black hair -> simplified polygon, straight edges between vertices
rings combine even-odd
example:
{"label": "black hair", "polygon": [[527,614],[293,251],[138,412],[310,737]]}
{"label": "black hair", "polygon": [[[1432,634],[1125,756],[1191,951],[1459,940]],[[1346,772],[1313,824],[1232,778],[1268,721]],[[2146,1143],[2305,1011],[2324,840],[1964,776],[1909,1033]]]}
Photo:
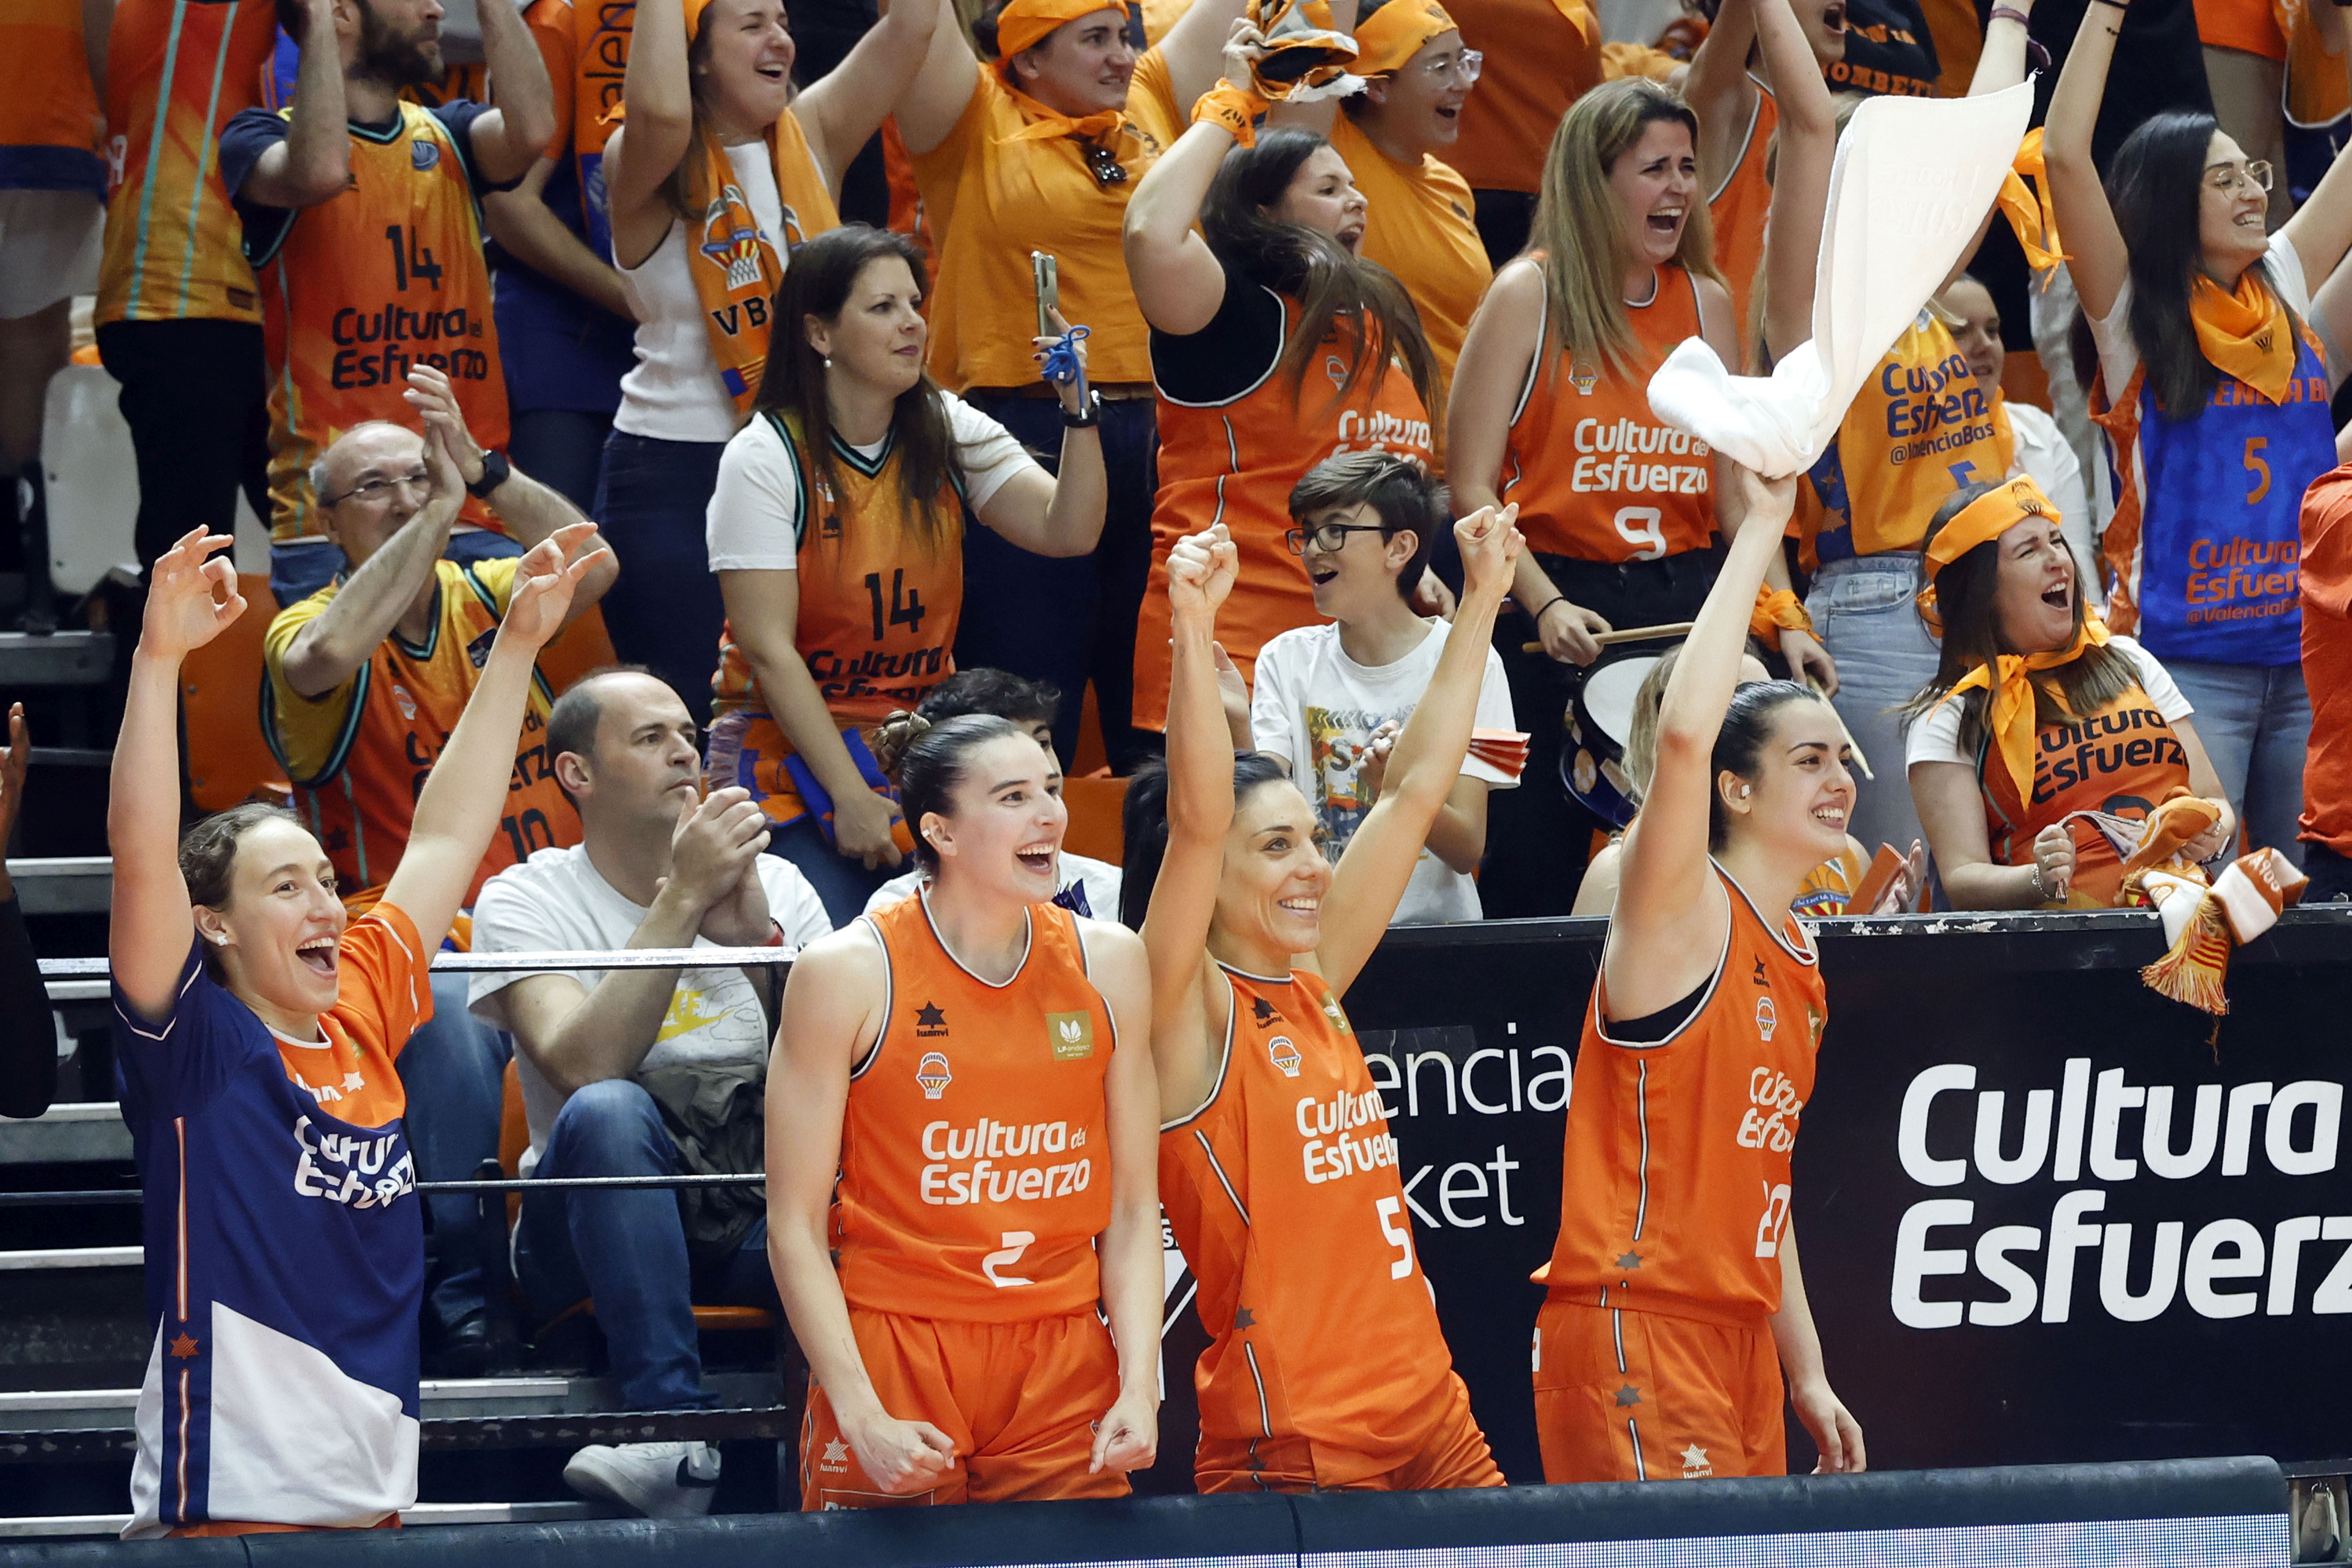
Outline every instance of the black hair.
{"label": "black hair", "polygon": [[1731,818],[1717,783],[1726,772],[1752,782],[1759,775],[1764,750],[1771,737],[1777,710],[1795,701],[1825,701],[1810,688],[1789,680],[1770,680],[1736,687],[1710,754],[1709,786],[1709,851],[1717,854],[1727,846]]}
{"label": "black hair", "polygon": [[[643,664],[616,664],[596,667],[577,679],[553,703],[545,728],[545,753],[551,773],[559,756],[568,752],[593,759],[603,710],[601,700],[592,688],[603,678],[621,674],[640,674],[661,679]],[[576,806],[577,802],[557,774],[556,781],[567,802]]]}
{"label": "black hair", "polygon": [[[1167,764],[1164,756],[1147,758],[1131,777],[1122,805],[1122,854],[1119,921],[1132,929],[1140,930],[1149,910],[1151,893],[1163,861],[1169,838]],[[1236,752],[1234,759],[1234,790],[1236,807],[1257,788],[1291,778],[1284,765],[1269,753],[1252,752]]]}
{"label": "black hair", "polygon": [[1228,151],[1211,184],[1199,213],[1202,236],[1220,263],[1297,302],[1300,319],[1286,342],[1280,364],[1296,401],[1303,395],[1306,372],[1327,357],[1326,341],[1339,332],[1342,348],[1354,347],[1345,374],[1333,400],[1353,394],[1365,376],[1384,374],[1392,359],[1401,361],[1425,409],[1442,409],[1433,362],[1413,300],[1396,278],[1379,264],[1350,254],[1328,235],[1271,216],[1300,168],[1328,142],[1320,135],[1293,128],[1262,132],[1252,145]]}
{"label": "black hair", "polygon": [[[199,906],[224,912],[229,908],[234,886],[234,870],[238,847],[243,837],[257,827],[273,821],[285,821],[301,828],[306,826],[294,812],[270,802],[250,801],[206,816],[189,827],[181,837],[177,853],[178,865],[193,907]],[[224,979],[212,948],[205,948],[207,974],[216,982]]]}
{"label": "black hair", "polygon": [[952,797],[967,778],[966,755],[975,748],[1002,738],[1016,738],[1034,743],[1034,738],[1012,721],[995,714],[967,713],[933,725],[919,715],[902,710],[892,713],[872,742],[876,759],[898,788],[901,811],[913,838],[913,857],[918,871],[935,878],[940,868],[937,855],[920,829],[927,814],[952,816]]}
{"label": "black hair", "polygon": [[1288,505],[1292,521],[1304,525],[1310,513],[1369,504],[1377,515],[1383,544],[1408,529],[1415,534],[1416,549],[1399,572],[1395,584],[1402,598],[1412,601],[1441,531],[1450,524],[1450,499],[1446,488],[1412,459],[1384,452],[1370,451],[1343,454],[1324,459],[1301,477],[1289,495]]}
{"label": "black hair", "polygon": [[967,714],[991,714],[1021,724],[1051,724],[1055,721],[1064,694],[1051,682],[1029,679],[999,668],[980,668],[960,670],[934,687],[923,697],[915,712],[934,725]]}

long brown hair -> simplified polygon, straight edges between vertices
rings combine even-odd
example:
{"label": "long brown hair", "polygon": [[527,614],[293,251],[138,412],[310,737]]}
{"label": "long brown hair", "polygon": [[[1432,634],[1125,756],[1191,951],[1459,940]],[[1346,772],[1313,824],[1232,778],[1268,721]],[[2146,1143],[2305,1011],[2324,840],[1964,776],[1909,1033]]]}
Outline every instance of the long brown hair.
{"label": "long brown hair", "polygon": [[[1548,334],[1569,359],[1594,364],[1604,359],[1618,374],[1634,374],[1637,343],[1622,300],[1624,279],[1638,259],[1622,207],[1609,184],[1611,170],[1654,122],[1682,123],[1697,145],[1698,119],[1680,95],[1647,79],[1625,78],[1602,84],[1580,97],[1558,126],[1547,154],[1528,248],[1543,252],[1548,304]],[[1724,281],[1714,261],[1714,237],[1703,193],[1694,193],[1673,261],[1696,276]]]}
{"label": "long brown hair", "polygon": [[1298,302],[1300,322],[1286,345],[1280,366],[1297,397],[1305,375],[1335,327],[1356,346],[1334,401],[1353,392],[1369,369],[1376,374],[1399,359],[1432,419],[1443,418],[1435,369],[1412,300],[1394,276],[1377,264],[1350,254],[1329,236],[1270,216],[1299,169],[1318,151],[1330,144],[1323,136],[1291,128],[1261,132],[1255,144],[1228,152],[1202,203],[1200,226],[1211,249],[1227,267]]}
{"label": "long brown hair", "polygon": [[[919,298],[928,294],[928,277],[920,252],[908,238],[892,231],[856,222],[819,234],[793,251],[785,276],[772,299],[770,350],[753,405],[755,413],[779,412],[795,418],[808,458],[824,485],[839,489],[832,421],[826,394],[827,361],[808,341],[805,323],[812,317],[828,323],[837,321],[859,276],[867,265],[895,258],[904,262],[912,274]],[[907,533],[929,552],[948,548],[950,532],[938,499],[950,478],[954,444],[940,389],[926,372],[896,400],[891,421],[892,447],[900,468],[901,522]]]}
{"label": "long brown hair", "polygon": [[[1902,707],[1902,711],[1915,721],[1933,710],[1957,682],[1980,665],[1996,670],[1998,657],[2021,653],[2001,640],[1995,604],[1999,573],[1999,541],[1981,543],[1933,574],[1937,617],[1942,622],[1940,662],[1935,678]],[[2138,677],[2129,657],[2112,646],[2086,645],[2077,659],[2032,676],[2037,726],[2057,725],[2072,730],[2129,689]],[[1986,740],[1989,691],[1975,689],[1962,695],[1960,744],[1963,751],[1973,751]],[[1937,509],[1922,542],[1922,553],[1970,503],[1991,491],[1994,486],[1979,482],[1961,489]],[[2087,618],[2086,603],[2078,580],[2073,596],[2073,631],[2079,635]]]}

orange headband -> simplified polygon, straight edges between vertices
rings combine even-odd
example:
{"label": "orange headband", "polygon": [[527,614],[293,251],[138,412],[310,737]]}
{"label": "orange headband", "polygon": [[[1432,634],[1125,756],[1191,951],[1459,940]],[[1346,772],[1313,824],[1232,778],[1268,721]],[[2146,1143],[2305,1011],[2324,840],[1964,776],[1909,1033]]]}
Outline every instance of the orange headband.
{"label": "orange headband", "polygon": [[1431,39],[1459,27],[1437,0],[1392,0],[1356,26],[1354,36],[1359,51],[1354,68],[1360,76],[1391,73],[1408,63]]}
{"label": "orange headband", "polygon": [[1118,6],[1105,4],[1103,0],[1009,0],[999,14],[997,25],[998,58],[1006,59],[1033,47],[1065,24],[1105,11],[1119,11],[1123,24],[1125,16]]}
{"label": "orange headband", "polygon": [[2061,512],[2031,477],[2021,476],[1997,487],[1969,504],[1938,532],[1925,552],[1927,585],[1918,593],[1917,602],[1922,616],[1940,633],[1934,581],[1941,571],[1980,545],[1997,540],[2011,528],[2032,517],[2043,517],[2054,525],[2061,521]]}

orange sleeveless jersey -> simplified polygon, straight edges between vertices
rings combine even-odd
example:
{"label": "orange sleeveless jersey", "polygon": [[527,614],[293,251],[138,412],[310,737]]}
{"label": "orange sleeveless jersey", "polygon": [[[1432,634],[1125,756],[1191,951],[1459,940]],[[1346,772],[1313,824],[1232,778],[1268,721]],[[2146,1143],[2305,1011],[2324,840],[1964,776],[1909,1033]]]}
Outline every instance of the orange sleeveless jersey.
{"label": "orange sleeveless jersey", "polygon": [[[300,697],[283,679],[283,661],[297,634],[331,604],[344,580],[280,612],[265,633],[266,678],[261,688],[262,730],[295,786],[294,805],[334,863],[348,906],[364,910],[380,895],[405,849],[416,799],[478,681],[480,667],[512,595],[517,561],[509,557],[464,566],[445,560],[436,564],[438,595],[435,627],[423,647],[410,647],[394,632],[345,685],[317,699]],[[466,895],[470,906],[486,879],[539,849],[579,843],[580,820],[555,782],[543,732],[554,692],[536,671],[498,833],[493,833]]]}
{"label": "orange sleeveless jersey", "polygon": [[0,188],[81,190],[102,195],[108,171],[100,152],[104,126],[85,52],[82,0],[11,0],[0,12],[0,50],[5,50],[5,90],[0,90]]}
{"label": "orange sleeveless jersey", "polygon": [[1827,1002],[1816,959],[1792,915],[1777,910],[1769,922],[1718,868],[1731,915],[1725,953],[1699,1010],[1667,1039],[1648,1047],[1616,1043],[1605,1033],[1605,984],[1596,984],[1577,1059],[1564,1146],[1560,1229],[1548,1269],[1537,1276],[1559,1300],[1751,1328],[1778,1310],[1780,1299],[1780,1242],[1790,1215],[1790,1157],[1803,1105],[1810,1097]]}
{"label": "orange sleeveless jersey", "polygon": [[1149,167],[1184,128],[1162,57],[1154,49],[1139,60],[1129,94],[1126,123],[1109,142],[1128,177],[1106,185],[1092,172],[1085,145],[1067,137],[1014,140],[1031,121],[993,66],[982,64],[971,102],[944,142],[909,160],[925,215],[938,243],[929,305],[931,373],[948,390],[1038,384],[1032,343],[1035,324],[1031,251],[1056,255],[1060,308],[1066,320],[1089,326],[1088,373],[1097,384],[1139,384],[1150,380],[1148,331],[1128,279],[1122,237],[1126,204]]}
{"label": "orange sleeveless jersey", "polygon": [[[346,430],[373,418],[415,426],[415,416],[403,396],[411,367],[429,363],[449,374],[474,439],[485,448],[503,450],[509,443],[508,405],[476,199],[454,142],[425,109],[403,101],[399,124],[384,133],[350,127],[352,180],[341,195],[289,216],[275,242],[252,258],[260,285],[270,388],[272,535],[276,543],[321,536],[308,473],[313,461]],[[488,504],[468,496],[460,521],[486,528],[500,526]]]}
{"label": "orange sleeveless jersey", "polygon": [[100,322],[200,318],[257,322],[260,320],[255,278],[241,248],[241,226],[218,174],[217,136],[230,118],[258,101],[257,80],[277,37],[270,0],[119,0],[109,40],[108,100],[112,180],[96,319]]}
{"label": "orange sleeveless jersey", "polygon": [[1394,1431],[1394,1417],[1434,1395],[1453,1365],[1414,1248],[1388,1113],[1338,999],[1320,976],[1302,970],[1275,980],[1225,969],[1233,1005],[1217,1085],[1206,1106],[1161,1131],[1161,1203],[1198,1286],[1197,1310],[1213,1341],[1194,1371],[1202,1435],[1215,1440],[1304,1439],[1311,1447],[1317,1486],[1344,1486],[1392,1467],[1395,1443],[1420,1436]]}
{"label": "orange sleeveless jersey", "polygon": [[[1299,561],[1285,545],[1290,490],[1307,470],[1329,457],[1360,450],[1386,450],[1429,466],[1433,461],[1431,421],[1412,382],[1395,363],[1377,377],[1368,373],[1343,402],[1335,394],[1345,377],[1348,348],[1335,330],[1296,388],[1279,356],[1298,322],[1298,304],[1285,297],[1285,344],[1275,346],[1259,382],[1223,405],[1179,404],[1161,392],[1157,400],[1160,485],[1152,520],[1153,560],[1136,641],[1134,724],[1151,731],[1164,728],[1171,674],[1167,560],[1178,539],[1223,521],[1239,552],[1239,576],[1219,616],[1219,640],[1247,679],[1262,647],[1281,632],[1317,621],[1310,584]],[[1234,274],[1231,286],[1257,288]]]}
{"label": "orange sleeveless jersey", "polygon": [[1855,556],[1919,550],[1933,512],[1958,489],[1966,483],[1996,481],[2010,472],[2015,447],[2006,422],[1979,389],[1949,331],[1925,309],[1885,355],[1849,407],[1830,447],[1809,471],[1823,513],[1814,545],[1822,563]]}
{"label": "orange sleeveless jersey", "polygon": [[[2174,791],[2190,787],[2185,752],[2175,731],[2136,681],[2127,690],[2091,716],[2078,731],[2053,724],[2039,729],[2034,752],[2034,779],[2030,800],[2020,801],[2016,783],[1980,743],[1977,763],[1985,806],[1990,850],[1996,864],[2025,865],[2037,834],[2072,813],[2089,809],[2140,821]],[[2070,886],[2075,906],[2111,906],[2123,877],[2121,860],[2105,835],[2087,821],[2068,826],[2076,849],[2076,867]]]}
{"label": "orange sleeveless jersey", "polygon": [[1469,322],[1494,272],[1474,221],[1474,202],[1469,185],[1457,172],[1427,153],[1416,168],[1400,164],[1380,151],[1343,111],[1335,121],[1330,139],[1369,203],[1361,254],[1392,272],[1412,298],[1436,366],[1441,400],[1451,379]]}
{"label": "orange sleeveless jersey", "polygon": [[915,897],[863,918],[879,939],[887,968],[885,1022],[874,1047],[852,1076],[844,1122],[833,1231],[843,1295],[852,1306],[907,1316],[980,1322],[1021,1322],[1092,1309],[1101,1294],[1095,1238],[1108,1224],[1112,1207],[1104,1081],[1117,1037],[1108,1006],[1090,981],[1076,916],[1051,904],[1032,907],[1030,948],[1019,974],[1001,987],[976,979],[948,952],[930,924],[926,896]]}
{"label": "orange sleeveless jersey", "polygon": [[1755,349],[1748,325],[1758,274],[1761,265],[1772,188],[1765,174],[1767,150],[1779,121],[1775,95],[1750,78],[1749,82],[1757,96],[1736,161],[1708,202],[1717,268],[1724,275],[1731,293],[1740,342],[1749,353]]}
{"label": "orange sleeveless jersey", "polygon": [[1639,346],[1634,374],[1622,374],[1607,364],[1568,363],[1548,340],[1548,291],[1526,383],[1513,416],[1503,465],[1501,500],[1519,504],[1519,527],[1535,552],[1612,563],[1654,559],[1706,547],[1715,530],[1711,447],[1656,419],[1645,393],[1650,374],[1674,347],[1701,331],[1696,278],[1677,266],[1660,267],[1653,302],[1627,312]]}

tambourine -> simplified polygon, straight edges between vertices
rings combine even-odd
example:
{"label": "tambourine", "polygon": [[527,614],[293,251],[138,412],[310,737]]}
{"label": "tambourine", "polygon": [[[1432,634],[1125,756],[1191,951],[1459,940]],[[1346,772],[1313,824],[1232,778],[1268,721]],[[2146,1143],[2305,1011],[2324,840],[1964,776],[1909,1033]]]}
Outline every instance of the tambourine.
{"label": "tambourine", "polygon": [[1636,696],[1647,677],[1680,637],[1620,644],[1608,647],[1592,665],[1572,672],[1570,695],[1563,717],[1565,735],[1559,761],[1560,778],[1569,795],[1601,819],[1621,829],[1631,823],[1638,805],[1638,792],[1624,768],[1625,748],[1630,734]]}

